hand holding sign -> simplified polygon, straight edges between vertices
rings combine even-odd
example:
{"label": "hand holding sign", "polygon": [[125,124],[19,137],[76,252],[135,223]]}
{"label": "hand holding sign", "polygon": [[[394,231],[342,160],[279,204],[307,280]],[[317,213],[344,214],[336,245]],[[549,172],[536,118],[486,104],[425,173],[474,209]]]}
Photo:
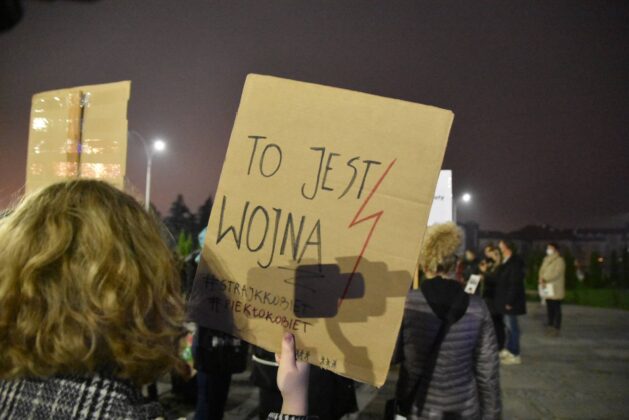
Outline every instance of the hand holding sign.
{"label": "hand holding sign", "polygon": [[307,416],[308,406],[309,363],[296,360],[295,343],[293,334],[285,333],[282,342],[282,351],[280,355],[276,355],[276,360],[279,365],[277,376],[277,385],[282,395],[283,404],[281,413],[300,416]]}

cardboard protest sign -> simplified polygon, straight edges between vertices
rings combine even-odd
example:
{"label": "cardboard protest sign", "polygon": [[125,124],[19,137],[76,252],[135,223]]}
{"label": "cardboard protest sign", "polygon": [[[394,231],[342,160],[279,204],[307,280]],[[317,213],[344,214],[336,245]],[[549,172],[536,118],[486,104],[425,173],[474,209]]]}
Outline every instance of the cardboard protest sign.
{"label": "cardboard protest sign", "polygon": [[405,298],[411,284],[453,117],[451,112],[437,108],[345,90],[265,76],[248,75],[229,144],[190,301],[190,317],[203,326],[227,332],[270,351],[279,352],[283,330],[295,333],[299,358],[353,379],[379,386],[384,384],[401,321]]}
{"label": "cardboard protest sign", "polygon": [[123,190],[126,170],[127,136],[127,104],[130,93],[130,81],[114,83],[86,86],[43,92],[33,96],[32,102],[27,163],[26,188],[27,193],[59,181],[75,178],[93,178],[106,180]]}

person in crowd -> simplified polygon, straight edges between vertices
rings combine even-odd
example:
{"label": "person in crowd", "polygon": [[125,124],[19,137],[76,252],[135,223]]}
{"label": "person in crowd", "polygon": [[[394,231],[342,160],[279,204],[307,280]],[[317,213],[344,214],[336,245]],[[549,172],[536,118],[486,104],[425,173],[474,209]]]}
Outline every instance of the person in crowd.
{"label": "person in crowd", "polygon": [[483,252],[485,258],[480,262],[485,265],[488,270],[495,270],[500,264],[502,260],[499,249],[493,243],[489,243],[484,247]]}
{"label": "person in crowd", "polygon": [[[201,326],[197,326],[193,342],[193,348],[194,366],[197,371],[197,392],[195,416],[195,420],[222,420],[231,384],[232,374],[241,373],[246,370],[249,350],[249,344],[228,334]],[[205,239],[207,228],[205,228],[198,234],[199,249],[191,254],[186,260],[184,271],[188,277],[185,283],[189,289],[188,294],[192,291],[193,281],[201,256],[201,252]],[[276,412],[282,406],[278,405]]]}
{"label": "person in crowd", "polygon": [[222,420],[233,373],[241,373],[246,370],[249,350],[249,344],[228,334],[199,326],[195,337],[194,360],[194,365],[197,372],[197,394],[195,420]]}
{"label": "person in crowd", "polygon": [[[190,375],[188,370],[180,371],[171,371],[171,384],[173,393],[179,394],[181,390],[183,394],[186,398],[185,389],[187,381]],[[158,387],[156,381],[147,386],[148,398],[153,401],[158,401]],[[181,271],[183,266],[183,262],[178,252],[172,251],[173,258],[175,262],[175,266],[178,271]]]}
{"label": "person in crowd", "polygon": [[[196,324],[189,322],[185,324],[188,334],[184,340],[185,345],[182,356],[187,363],[186,368],[184,372],[172,371],[170,375],[171,379],[171,393],[186,404],[192,405],[196,405],[197,401],[197,373],[193,367],[193,356],[192,352],[193,338],[193,334],[196,330]],[[188,282],[195,277],[193,272],[191,276],[187,271],[190,264],[189,257],[195,253],[183,257],[177,252],[173,252],[174,258],[178,261],[177,266],[181,282],[180,289],[183,299],[188,302],[190,296],[192,287]],[[196,271],[196,263],[194,268]]]}
{"label": "person in crowd", "polygon": [[[184,335],[184,305],[181,297],[178,275],[171,253],[160,235],[159,225],[134,198],[101,181],[83,179],[57,183],[25,198],[10,215],[0,220],[0,271],[0,419],[146,419],[164,417],[158,402],[145,401],[138,387],[151,382],[184,362],[180,359],[181,339]],[[306,417],[307,406],[308,364],[296,362],[293,335],[286,334],[283,339],[277,379],[283,398],[282,413]]]}
{"label": "person in crowd", "polygon": [[499,380],[499,359],[494,330],[488,309],[480,297],[467,294],[452,278],[457,258],[455,253],[461,242],[461,233],[455,224],[448,223],[430,226],[425,235],[420,256],[420,263],[426,273],[426,280],[422,282],[419,289],[411,290],[407,296],[401,333],[402,362],[396,390],[396,413],[411,419],[448,418],[471,418],[498,419],[501,415],[501,402]]}
{"label": "person in crowd", "polygon": [[496,286],[498,279],[498,270],[502,261],[502,256],[499,249],[495,246],[490,244],[484,248],[484,253],[485,257],[479,264],[479,270],[482,274],[482,296],[490,312],[495,333],[499,352],[503,354],[506,338],[504,319],[502,312],[497,310],[495,303]]}
{"label": "person in crowd", "polygon": [[520,332],[518,316],[526,314],[526,301],[524,280],[525,274],[525,268],[523,260],[515,253],[513,244],[502,239],[499,243],[499,248],[503,258],[502,264],[498,267],[494,303],[496,311],[504,315],[504,319],[507,330],[507,336],[505,347],[501,353],[501,362],[506,365],[521,364],[520,347]]}
{"label": "person in crowd", "polygon": [[[310,414],[322,420],[338,420],[349,414],[358,410],[354,382],[350,379],[343,377],[332,372],[312,365],[310,371],[308,405]],[[253,347],[253,362],[251,380],[259,389],[259,398],[258,415],[261,420],[266,419],[270,412],[277,412],[281,406],[281,394],[274,379],[277,375],[278,365],[274,358],[273,354],[258,347]]]}
{"label": "person in crowd", "polygon": [[468,281],[471,275],[475,275],[480,273],[479,266],[479,260],[476,255],[475,251],[471,249],[467,249],[464,254],[463,264],[463,278],[464,282]]}
{"label": "person in crowd", "polygon": [[565,292],[565,262],[559,251],[559,246],[555,243],[548,243],[546,250],[546,254],[540,268],[538,281],[544,293],[548,316],[547,334],[554,336],[559,336],[562,318],[561,306],[561,302],[564,298]]}
{"label": "person in crowd", "polygon": [[465,287],[466,283],[464,277],[464,261],[465,263],[464,256],[463,257],[457,258],[457,261],[455,267],[453,279],[457,281],[462,287]]}

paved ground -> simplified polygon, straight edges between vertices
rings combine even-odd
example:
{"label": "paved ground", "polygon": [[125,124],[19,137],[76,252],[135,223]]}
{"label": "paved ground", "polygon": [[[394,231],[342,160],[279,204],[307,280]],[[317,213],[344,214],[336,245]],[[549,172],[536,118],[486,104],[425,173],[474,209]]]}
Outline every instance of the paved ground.
{"label": "paved ground", "polygon": [[[564,327],[560,338],[545,337],[542,330],[546,309],[535,303],[529,303],[529,315],[521,317],[523,365],[501,367],[502,396],[505,419],[629,419],[629,311],[611,310],[564,305]],[[230,420],[254,418],[258,398],[257,390],[248,383],[248,373],[234,376],[225,419]],[[379,389],[359,384],[357,391],[360,411],[349,418],[353,419],[381,419],[385,401],[392,396],[398,372],[393,369],[385,386]],[[169,412],[169,418],[190,417],[191,407],[175,399],[162,387],[161,399]]]}

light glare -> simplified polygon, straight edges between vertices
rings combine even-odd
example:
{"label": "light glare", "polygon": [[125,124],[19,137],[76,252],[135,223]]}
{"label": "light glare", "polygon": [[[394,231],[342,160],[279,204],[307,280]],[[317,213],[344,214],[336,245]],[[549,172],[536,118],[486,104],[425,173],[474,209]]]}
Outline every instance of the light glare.
{"label": "light glare", "polygon": [[166,147],[166,143],[162,140],[155,140],[153,144],[153,147],[155,151],[160,152],[164,151]]}

